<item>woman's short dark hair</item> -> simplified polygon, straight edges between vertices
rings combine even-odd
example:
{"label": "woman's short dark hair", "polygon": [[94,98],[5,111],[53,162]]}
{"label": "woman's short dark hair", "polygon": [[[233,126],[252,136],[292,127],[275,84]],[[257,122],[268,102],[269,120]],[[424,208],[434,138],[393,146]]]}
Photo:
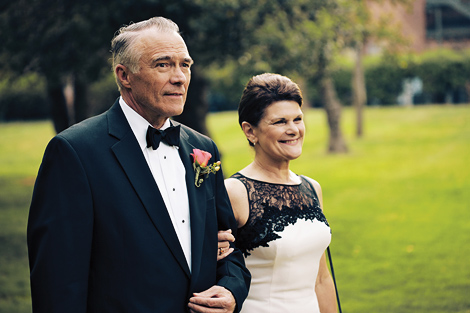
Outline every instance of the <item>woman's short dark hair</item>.
{"label": "woman's short dark hair", "polygon": [[247,84],[240,100],[238,109],[239,121],[240,127],[244,121],[245,121],[256,127],[262,118],[266,108],[274,102],[283,101],[296,101],[301,108],[303,101],[302,94],[299,86],[287,77],[278,74],[268,73],[263,74],[252,77]]}

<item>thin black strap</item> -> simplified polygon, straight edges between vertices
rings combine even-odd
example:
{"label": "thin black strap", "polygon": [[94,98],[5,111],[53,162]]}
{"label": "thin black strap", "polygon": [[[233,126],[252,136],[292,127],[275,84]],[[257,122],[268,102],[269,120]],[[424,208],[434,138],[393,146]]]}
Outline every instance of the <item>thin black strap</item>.
{"label": "thin black strap", "polygon": [[332,276],[334,283],[336,295],[338,307],[339,313],[342,313],[342,309],[341,308],[339,296],[337,287],[336,282],[333,266],[331,254],[329,246],[327,248],[327,252],[329,260],[331,271]]}

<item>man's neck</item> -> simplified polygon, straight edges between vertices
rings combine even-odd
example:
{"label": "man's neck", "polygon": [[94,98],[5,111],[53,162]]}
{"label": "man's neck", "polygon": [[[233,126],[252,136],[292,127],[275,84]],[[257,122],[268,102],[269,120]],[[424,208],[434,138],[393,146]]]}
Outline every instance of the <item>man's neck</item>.
{"label": "man's neck", "polygon": [[124,101],[126,105],[142,117],[153,127],[157,129],[160,129],[165,123],[168,119],[168,117],[160,116],[156,118],[152,118],[142,110],[140,105],[137,104],[135,100],[132,96],[131,94],[125,92],[121,92],[121,96]]}

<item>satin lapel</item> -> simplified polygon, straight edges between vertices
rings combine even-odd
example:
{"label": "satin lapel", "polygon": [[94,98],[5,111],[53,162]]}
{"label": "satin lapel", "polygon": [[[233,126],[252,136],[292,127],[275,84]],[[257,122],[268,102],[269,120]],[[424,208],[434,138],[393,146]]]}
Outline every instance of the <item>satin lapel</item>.
{"label": "satin lapel", "polygon": [[203,243],[205,231],[206,211],[207,200],[204,186],[196,187],[195,184],[195,174],[192,163],[192,159],[190,155],[195,147],[188,142],[188,136],[185,131],[181,129],[179,154],[186,170],[186,181],[190,210],[191,226],[192,276],[192,280],[196,280],[200,269],[202,257]]}
{"label": "satin lapel", "polygon": [[165,205],[154,179],[132,131],[128,125],[127,120],[118,105],[119,112],[113,111],[114,107],[109,111],[108,118],[110,134],[121,140],[111,147],[114,153],[125,172],[129,180],[142,202],[150,218],[172,253],[188,276],[191,276],[187,262]]}

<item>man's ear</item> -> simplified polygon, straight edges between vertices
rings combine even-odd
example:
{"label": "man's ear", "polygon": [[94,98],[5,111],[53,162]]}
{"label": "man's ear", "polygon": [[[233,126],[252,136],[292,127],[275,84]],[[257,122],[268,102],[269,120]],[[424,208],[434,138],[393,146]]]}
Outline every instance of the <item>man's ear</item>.
{"label": "man's ear", "polygon": [[251,143],[256,144],[258,140],[256,135],[254,127],[249,123],[245,121],[241,123],[241,126],[243,131],[246,137]]}
{"label": "man's ear", "polygon": [[115,73],[118,80],[121,84],[122,86],[126,88],[130,88],[131,87],[129,75],[130,72],[128,68],[125,66],[121,64],[118,64],[115,68]]}

